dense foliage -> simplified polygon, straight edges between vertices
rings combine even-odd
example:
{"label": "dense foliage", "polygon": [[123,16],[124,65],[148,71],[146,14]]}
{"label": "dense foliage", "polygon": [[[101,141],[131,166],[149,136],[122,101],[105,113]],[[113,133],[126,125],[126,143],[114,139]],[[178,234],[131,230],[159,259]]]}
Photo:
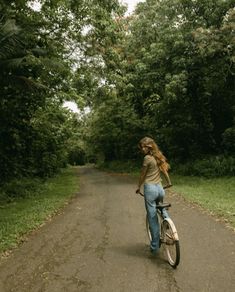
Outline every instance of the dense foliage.
{"label": "dense foliage", "polygon": [[[189,1],[185,0],[149,0],[139,3],[135,12],[130,16],[124,16],[125,8],[116,0],[70,0],[10,1],[0,0],[0,169],[1,185],[15,177],[30,176],[50,176],[68,163],[79,164],[99,159],[104,161],[135,159],[138,153],[136,145],[141,136],[148,135],[154,137],[170,161],[183,162],[197,159],[195,174],[204,165],[211,165],[211,160],[217,163],[215,169],[225,169],[221,174],[234,172],[234,161],[231,157],[235,152],[235,95],[234,65],[235,59],[235,43],[234,39],[235,19],[234,1],[230,0]],[[80,115],[72,113],[62,107],[64,100],[74,100],[82,111]],[[89,107],[90,114],[82,114],[84,107]],[[207,163],[200,163],[201,159],[206,159]],[[191,168],[186,164],[184,170]]]}
{"label": "dense foliage", "polygon": [[[100,90],[94,96],[94,113],[92,117],[91,138],[96,148],[104,152],[105,159],[126,159],[135,157],[137,151],[132,150],[140,137],[147,134],[153,136],[170,159],[181,163],[213,155],[224,155],[218,160],[226,164],[226,157],[234,154],[235,136],[234,114],[235,108],[235,73],[234,69],[235,55],[235,43],[234,39],[235,19],[234,1],[226,1],[218,0],[212,1],[158,0],[149,0],[139,4],[135,12],[131,17],[122,19],[124,34],[119,34],[120,42],[106,49],[112,53],[105,67],[108,73],[107,81],[103,87],[102,99],[97,106],[97,101]],[[234,167],[228,166],[221,174],[234,173]],[[234,164],[234,160],[228,159],[228,165]],[[112,91],[112,95],[107,89],[108,84]],[[117,96],[118,102],[112,96]]]}
{"label": "dense foliage", "polygon": [[[92,43],[103,43],[105,38],[111,34],[110,25],[112,19],[111,15],[115,9],[119,8],[117,1],[67,1],[52,0],[32,1],[23,0],[19,1],[8,1],[0,0],[0,85],[1,89],[0,98],[0,172],[1,184],[14,177],[31,176],[50,176],[66,164],[69,156],[70,162],[74,162],[71,152],[75,149],[81,149],[82,142],[79,137],[81,122],[77,116],[62,108],[63,100],[75,100],[81,107],[83,104],[83,95],[79,96],[78,92],[73,87],[73,77],[74,69],[89,53]],[[91,27],[89,36],[83,32]]]}

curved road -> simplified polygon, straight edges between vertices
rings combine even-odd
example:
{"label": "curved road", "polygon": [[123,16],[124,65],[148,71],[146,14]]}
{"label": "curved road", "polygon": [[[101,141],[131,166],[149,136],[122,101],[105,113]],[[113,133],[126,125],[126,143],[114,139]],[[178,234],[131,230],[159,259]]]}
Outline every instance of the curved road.
{"label": "curved road", "polygon": [[0,292],[8,292],[12,291],[23,292],[66,292],[84,291],[111,292],[130,292],[138,291],[142,292],[167,291],[199,291],[220,291],[231,292],[235,291],[235,233],[221,223],[195,207],[186,202],[177,195],[169,194],[166,201],[171,201],[173,206],[169,212],[175,222],[180,235],[181,251],[181,263],[175,271],[168,265],[162,252],[155,258],[149,252],[147,236],[145,232],[145,213],[143,199],[135,194],[136,181],[128,176],[111,174],[99,171],[91,167],[82,167],[77,170],[81,187],[79,192],[69,205],[67,205],[61,214],[28,237],[28,241],[24,243],[7,258],[0,260]]}

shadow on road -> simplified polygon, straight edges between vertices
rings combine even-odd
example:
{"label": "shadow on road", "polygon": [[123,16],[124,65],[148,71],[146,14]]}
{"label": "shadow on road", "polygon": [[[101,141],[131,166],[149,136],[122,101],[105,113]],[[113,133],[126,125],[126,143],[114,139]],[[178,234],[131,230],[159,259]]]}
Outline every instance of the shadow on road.
{"label": "shadow on road", "polygon": [[164,264],[164,265],[168,265],[163,253],[161,249],[157,255],[152,255],[149,250],[149,246],[145,244],[141,243],[134,243],[133,245],[125,246],[120,246],[112,247],[112,250],[119,254],[124,255],[122,254],[132,257],[136,257],[138,258],[150,260],[157,265],[160,266]]}

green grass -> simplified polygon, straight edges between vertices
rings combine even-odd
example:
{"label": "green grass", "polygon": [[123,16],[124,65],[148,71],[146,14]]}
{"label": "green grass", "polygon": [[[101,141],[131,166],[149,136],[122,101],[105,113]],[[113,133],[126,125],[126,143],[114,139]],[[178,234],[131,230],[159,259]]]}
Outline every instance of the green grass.
{"label": "green grass", "polygon": [[[199,205],[206,210],[207,210],[218,217],[226,221],[231,226],[235,229],[235,177],[225,177],[207,178],[192,176],[174,175],[170,173],[171,179],[174,186],[172,190],[179,194],[187,200],[191,202],[195,203]],[[137,178],[135,179],[138,180],[141,164],[140,162],[139,167],[131,161],[115,161],[102,165],[101,168],[108,171],[123,172],[129,173]]]}
{"label": "green grass", "polygon": [[[0,251],[1,253],[17,246],[23,239],[25,235],[42,224],[53,215],[57,213],[74,194],[78,189],[78,179],[73,168],[68,168],[59,175],[50,179],[44,183],[37,182],[39,186],[31,188],[31,192],[24,197],[17,199],[13,198],[9,203],[5,203],[0,206]],[[176,175],[170,175],[174,186],[173,190],[180,194],[189,201],[200,205],[205,209],[226,220],[229,224],[235,228],[235,177],[225,178],[214,178],[208,179],[197,177],[182,176]],[[137,172],[136,168],[128,164],[129,168],[118,164],[115,170],[109,167],[109,170],[123,172],[123,169],[131,174],[136,176]]]}
{"label": "green grass", "polygon": [[31,231],[41,225],[52,216],[57,213],[74,194],[78,189],[78,179],[73,168],[68,168],[54,178],[49,179],[42,184],[38,182],[38,193],[35,189],[33,193],[22,198],[14,199],[9,203],[2,204],[0,208],[0,253],[15,247],[22,241],[24,236]]}
{"label": "green grass", "polygon": [[235,178],[233,177],[210,178],[210,179],[199,177],[173,175],[171,176],[174,187],[174,191],[180,194],[190,202],[196,203],[205,209],[209,211],[228,222],[235,229]]}

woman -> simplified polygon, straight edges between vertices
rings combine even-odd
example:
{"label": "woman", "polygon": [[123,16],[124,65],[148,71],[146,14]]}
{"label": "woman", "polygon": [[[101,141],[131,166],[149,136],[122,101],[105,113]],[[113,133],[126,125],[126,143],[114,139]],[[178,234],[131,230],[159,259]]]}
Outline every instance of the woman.
{"label": "woman", "polygon": [[[141,187],[144,183],[144,191],[145,205],[152,239],[150,247],[151,252],[155,254],[159,248],[159,240],[160,240],[158,219],[156,209],[156,204],[163,200],[165,193],[162,186],[161,181],[161,173],[163,174],[167,182],[167,186],[171,186],[171,182],[168,173],[169,165],[166,161],[165,157],[159,149],[153,138],[145,137],[139,141],[139,146],[144,156],[143,164],[136,193],[139,193]],[[165,210],[163,216],[169,216]]]}

